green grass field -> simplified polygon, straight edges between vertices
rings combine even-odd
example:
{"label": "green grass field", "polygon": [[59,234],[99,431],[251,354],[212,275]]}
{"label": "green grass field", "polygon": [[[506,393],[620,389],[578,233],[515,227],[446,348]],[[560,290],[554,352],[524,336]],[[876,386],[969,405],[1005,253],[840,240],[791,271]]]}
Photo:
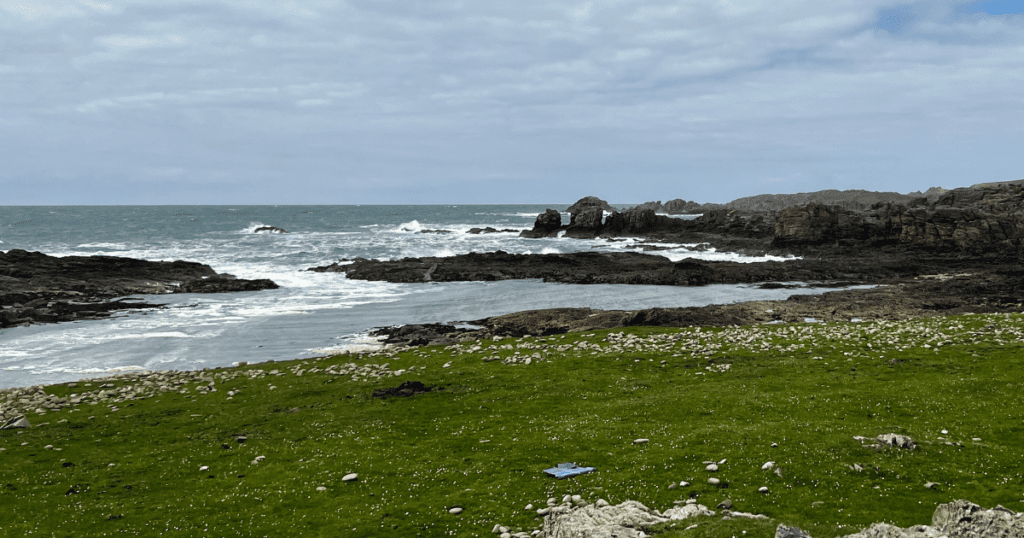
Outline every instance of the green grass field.
{"label": "green grass field", "polygon": [[[778,325],[717,329],[635,328],[547,337],[475,342],[371,356],[350,355],[201,371],[169,390],[148,378],[102,380],[44,387],[45,392],[64,399],[86,397],[81,403],[43,414],[28,410],[32,428],[0,431],[0,536],[488,536],[496,523],[528,533],[542,524],[536,512],[550,498],[577,493],[590,502],[635,500],[662,511],[690,497],[712,509],[727,497],[735,510],[768,515],[769,520],[695,518],[650,529],[660,537],[772,536],[778,523],[800,526],[817,538],[849,534],[880,520],[903,526],[929,523],[936,504],[962,499],[1024,511],[1024,368],[1024,315],[972,315],[898,322]],[[919,444],[917,450],[867,448],[853,438],[886,433],[908,434]],[[374,398],[371,393],[412,379],[442,389],[410,397]],[[559,481],[541,473],[560,461],[597,467],[593,473]],[[101,390],[136,394],[121,403],[91,399]],[[0,411],[20,405],[7,390],[0,394]],[[724,460],[717,473],[706,472],[704,462]],[[781,473],[761,469],[770,460]],[[341,480],[348,473],[359,473],[356,481]]]}

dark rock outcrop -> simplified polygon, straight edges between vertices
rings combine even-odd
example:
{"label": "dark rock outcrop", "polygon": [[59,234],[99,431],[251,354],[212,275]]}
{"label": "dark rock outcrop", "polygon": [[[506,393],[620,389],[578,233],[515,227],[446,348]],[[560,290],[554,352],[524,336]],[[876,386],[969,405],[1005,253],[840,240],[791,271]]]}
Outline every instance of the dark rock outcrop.
{"label": "dark rock outcrop", "polygon": [[1018,256],[1024,253],[1024,184],[1006,184],[948,191],[932,203],[921,197],[910,206],[887,203],[874,205],[862,212],[831,205],[813,204],[788,208],[779,212],[775,222],[775,235],[771,245],[776,248],[794,248],[841,246],[865,249],[894,244],[905,250],[939,252],[953,252],[975,256]]}
{"label": "dark rock outcrop", "polygon": [[466,233],[475,235],[479,234],[502,233],[513,233],[519,231],[514,229],[497,229],[488,226],[484,228],[473,228],[469,229]]}
{"label": "dark rock outcrop", "polygon": [[255,229],[253,233],[264,233],[285,234],[289,232],[281,228],[276,227],[272,226],[264,226]]}
{"label": "dark rock outcrop", "polygon": [[669,233],[685,229],[687,221],[656,214],[655,210],[648,208],[632,208],[620,213],[614,213],[607,217],[602,230],[603,234],[609,236],[645,236],[654,232]]}
{"label": "dark rock outcrop", "polygon": [[414,346],[431,344],[452,343],[456,341],[459,334],[467,331],[469,329],[461,329],[449,324],[433,323],[431,324],[413,324],[395,327],[386,327],[376,328],[369,332],[370,336],[384,337],[383,342],[387,344]]}
{"label": "dark rock outcrop", "polygon": [[[860,190],[848,190],[842,191],[831,189],[806,193],[784,194],[765,194],[739,198],[724,204],[709,203],[701,204],[691,201],[676,199],[665,202],[649,202],[636,207],[653,209],[657,212],[672,214],[700,214],[715,210],[739,211],[745,213],[768,213],[782,210],[790,207],[813,204],[830,205],[852,210],[867,210],[870,206],[881,203],[911,205],[920,198],[926,203],[932,203],[948,191],[939,187],[933,187],[923,193],[917,192],[906,194]],[[1005,185],[1013,182],[1003,182],[983,185]]]}
{"label": "dark rock outcrop", "polygon": [[357,259],[352,262],[308,269],[317,272],[343,272],[351,279],[404,283],[460,281],[495,281],[517,279],[541,279],[547,282],[585,284],[625,284],[699,286],[711,284],[774,282],[889,282],[898,279],[951,270],[958,272],[995,269],[987,262],[953,261],[937,256],[917,256],[912,261],[903,256],[878,254],[872,257],[842,257],[819,259],[815,258],[749,263],[687,259],[675,263],[662,256],[634,253],[584,252],[561,254],[510,254],[503,251],[490,253],[473,253],[448,257],[409,258],[385,261]]}
{"label": "dark rock outcrop", "polygon": [[612,212],[616,210],[606,201],[594,196],[587,196],[582,198],[570,206],[567,210],[570,214],[572,218],[570,224],[576,215],[592,209],[599,209],[603,211]]}
{"label": "dark rock outcrop", "polygon": [[571,221],[565,232],[565,237],[578,238],[594,238],[601,234],[603,227],[603,210],[598,208],[586,209],[579,213],[573,214]]}
{"label": "dark rock outcrop", "polygon": [[525,230],[519,235],[522,237],[531,238],[554,237],[562,228],[561,214],[557,211],[549,208],[543,213],[539,214],[535,221],[534,226],[532,230]]}
{"label": "dark rock outcrop", "polygon": [[238,279],[232,275],[223,274],[205,278],[189,280],[181,283],[176,291],[180,293],[218,293],[252,291],[267,289],[278,289],[279,285],[268,279],[260,279],[252,280]]}
{"label": "dark rock outcrop", "polygon": [[693,201],[688,201],[680,199],[674,199],[666,202],[663,206],[663,211],[670,214],[699,214],[711,209],[717,209],[721,208],[719,204],[699,204]]}
{"label": "dark rock outcrop", "polygon": [[38,323],[49,323],[108,317],[111,311],[128,309],[159,308],[163,306],[123,300],[110,300],[119,297],[141,294],[160,294],[181,292],[179,285],[197,281],[212,282],[206,286],[212,291],[234,291],[275,288],[276,284],[268,280],[241,280],[219,275],[208,265],[187,261],[157,262],[110,256],[78,256],[56,257],[37,252],[12,249],[6,253],[0,252],[0,307],[0,327]]}
{"label": "dark rock outcrop", "polygon": [[[979,268],[977,273],[962,276],[938,275],[934,278],[906,279],[897,284],[865,289],[840,290],[817,295],[794,295],[785,300],[758,301],[698,307],[641,309],[633,311],[603,310],[584,308],[559,308],[519,312],[466,322],[482,328],[476,329],[423,325],[389,328],[392,334],[402,333],[392,342],[409,345],[446,344],[459,340],[528,335],[541,336],[631,326],[662,326],[671,327],[748,325],[772,322],[800,323],[810,318],[825,322],[849,321],[856,317],[864,321],[897,320],[969,313],[1020,312],[1020,303],[1024,301],[1024,272],[1007,268],[996,270]],[[696,282],[710,279],[697,277]]]}

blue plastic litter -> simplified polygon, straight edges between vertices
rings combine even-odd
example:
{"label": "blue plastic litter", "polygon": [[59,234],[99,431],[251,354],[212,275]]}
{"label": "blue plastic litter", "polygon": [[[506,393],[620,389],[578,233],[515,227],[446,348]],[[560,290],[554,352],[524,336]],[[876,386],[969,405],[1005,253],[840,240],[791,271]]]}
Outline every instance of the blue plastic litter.
{"label": "blue plastic litter", "polygon": [[589,473],[597,469],[593,467],[582,467],[578,466],[574,463],[558,463],[555,468],[545,469],[543,472],[558,479],[562,479],[573,476]]}

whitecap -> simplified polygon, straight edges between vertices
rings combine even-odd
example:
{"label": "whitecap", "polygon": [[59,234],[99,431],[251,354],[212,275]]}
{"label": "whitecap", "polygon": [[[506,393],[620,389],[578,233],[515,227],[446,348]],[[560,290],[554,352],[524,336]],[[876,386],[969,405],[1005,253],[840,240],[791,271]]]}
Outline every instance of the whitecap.
{"label": "whitecap", "polygon": [[414,233],[422,231],[425,228],[416,220],[412,220],[412,221],[400,224],[397,229],[397,231]]}
{"label": "whitecap", "polygon": [[235,233],[251,234],[255,233],[255,229],[266,226],[262,223],[257,221],[253,221],[245,228]]}
{"label": "whitecap", "polygon": [[43,370],[33,373],[37,375],[57,373],[76,374],[98,374],[104,376],[122,373],[145,371],[148,370],[141,366],[133,365],[108,368],[95,367],[77,368],[62,367]]}
{"label": "whitecap", "polygon": [[125,244],[121,243],[86,243],[78,245],[74,248],[96,248],[113,249],[117,249],[121,250],[129,248]]}

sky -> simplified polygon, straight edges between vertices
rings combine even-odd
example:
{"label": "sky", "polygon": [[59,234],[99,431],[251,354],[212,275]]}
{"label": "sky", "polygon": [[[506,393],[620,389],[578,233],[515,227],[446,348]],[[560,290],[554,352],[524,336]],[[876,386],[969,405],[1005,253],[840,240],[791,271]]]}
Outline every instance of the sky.
{"label": "sky", "polygon": [[851,189],[908,192],[1024,178],[1024,0],[988,2],[856,0],[520,0],[505,2],[454,0],[0,0],[0,205],[84,204],[387,204],[568,203],[589,194],[620,204],[676,198],[718,203],[749,195]]}

